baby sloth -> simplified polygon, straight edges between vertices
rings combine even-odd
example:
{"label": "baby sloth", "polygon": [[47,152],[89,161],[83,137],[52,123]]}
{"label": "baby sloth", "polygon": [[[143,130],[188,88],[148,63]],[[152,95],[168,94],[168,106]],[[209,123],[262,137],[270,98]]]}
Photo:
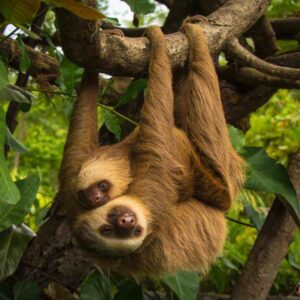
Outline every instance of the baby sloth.
{"label": "baby sloth", "polygon": [[149,76],[147,92],[138,127],[131,134],[118,144],[100,147],[98,143],[97,120],[97,103],[98,81],[97,74],[86,71],[81,86],[73,111],[60,174],[60,194],[73,219],[72,226],[79,243],[101,267],[107,267],[123,273],[146,272],[156,274],[181,270],[192,270],[205,272],[221,253],[226,235],[226,224],[224,214],[230,207],[243,181],[243,164],[241,159],[233,149],[229,140],[219,92],[218,80],[202,29],[197,25],[187,22],[181,27],[189,42],[189,53],[187,65],[182,71],[173,96],[171,68],[163,34],[158,27],[151,27],[145,32],[150,41]]}

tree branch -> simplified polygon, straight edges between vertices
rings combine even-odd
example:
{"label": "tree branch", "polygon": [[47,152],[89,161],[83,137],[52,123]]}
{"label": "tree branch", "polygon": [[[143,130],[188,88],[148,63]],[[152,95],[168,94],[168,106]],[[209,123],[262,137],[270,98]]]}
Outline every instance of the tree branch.
{"label": "tree branch", "polygon": [[263,58],[271,56],[279,50],[278,45],[277,47],[276,35],[273,29],[269,19],[265,16],[262,16],[254,26],[252,26],[248,32],[253,39],[255,46],[255,53],[258,57]]}
{"label": "tree branch", "polygon": [[[57,16],[63,49],[68,58],[74,63],[86,68],[97,69],[102,72],[113,75],[126,76],[138,76],[146,74],[148,62],[149,48],[149,44],[147,38],[131,38],[112,36],[99,32],[97,22],[87,21],[82,20],[62,9],[57,9]],[[268,4],[268,0],[238,0],[234,1],[230,1],[208,16],[209,24],[202,24],[208,40],[210,50],[212,54],[220,52],[228,41],[233,36],[239,36],[247,30],[264,12]],[[175,69],[184,65],[187,57],[188,43],[184,34],[180,32],[176,32],[178,33],[166,35],[166,40],[172,66]],[[88,0],[87,2],[90,6],[95,4],[95,0]]]}
{"label": "tree branch", "polygon": [[270,75],[280,77],[284,77],[290,79],[296,79],[300,80],[300,69],[279,66],[272,64],[260,59],[244,48],[239,42],[237,38],[233,38],[232,40],[228,42],[227,49],[230,53],[243,62],[248,65],[258,70]]}
{"label": "tree branch", "polygon": [[289,18],[271,19],[271,23],[273,28],[276,33],[276,38],[279,39],[295,39],[296,34],[300,31],[300,17],[291,17]]}
{"label": "tree branch", "polygon": [[233,81],[241,83],[252,86],[263,85],[278,88],[296,89],[300,89],[300,80],[292,80],[268,75],[253,68],[248,67],[244,67],[236,69],[231,67],[221,67],[218,71],[221,77],[231,82]]}
{"label": "tree branch", "polygon": [[221,83],[222,99],[226,120],[229,123],[235,125],[237,121],[246,116],[260,107],[268,101],[272,95],[276,92],[277,88],[263,86],[259,86],[253,90],[245,93],[240,93],[234,86],[227,83],[225,86]]}
{"label": "tree branch", "polygon": [[[31,63],[27,73],[35,77],[40,74],[48,74],[50,79],[54,80],[59,77],[60,72],[59,69],[59,64],[57,60],[43,53],[36,51],[30,47],[25,45],[28,52]],[[15,41],[11,39],[4,40],[0,44],[0,53],[3,53],[7,55],[11,66],[16,69],[19,69],[19,65],[20,61],[21,51]]]}

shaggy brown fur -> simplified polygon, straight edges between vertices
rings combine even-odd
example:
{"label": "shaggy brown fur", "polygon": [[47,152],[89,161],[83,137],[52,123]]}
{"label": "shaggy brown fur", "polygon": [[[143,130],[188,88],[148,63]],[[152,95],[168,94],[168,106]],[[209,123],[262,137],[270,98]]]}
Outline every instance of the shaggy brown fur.
{"label": "shaggy brown fur", "polygon": [[[171,69],[163,35],[158,27],[149,28],[146,33],[150,41],[149,77],[147,93],[138,128],[123,141],[118,144],[99,148],[95,146],[97,133],[96,118],[96,100],[97,86],[95,76],[84,78],[74,110],[61,170],[61,190],[67,203],[67,198],[76,199],[78,191],[107,178],[113,187],[109,193],[110,203],[79,214],[74,225],[74,231],[82,245],[101,266],[113,267],[122,272],[137,272],[144,271],[152,273],[171,272],[182,270],[206,271],[221,252],[226,236],[226,224],[223,212],[228,210],[242,183],[243,177],[242,161],[230,144],[220,98],[218,81],[203,33],[200,26],[186,23],[182,28],[189,41],[189,62],[176,88],[175,103],[184,112],[179,121],[181,130],[175,127],[173,113],[173,98]],[[121,204],[130,206],[140,220],[144,230],[142,237],[136,240],[111,240],[101,237],[98,230],[107,217],[108,208]],[[69,209],[80,208],[80,203],[70,201]],[[126,248],[127,253],[121,251],[119,256],[120,247]],[[76,209],[75,216],[80,210]]]}

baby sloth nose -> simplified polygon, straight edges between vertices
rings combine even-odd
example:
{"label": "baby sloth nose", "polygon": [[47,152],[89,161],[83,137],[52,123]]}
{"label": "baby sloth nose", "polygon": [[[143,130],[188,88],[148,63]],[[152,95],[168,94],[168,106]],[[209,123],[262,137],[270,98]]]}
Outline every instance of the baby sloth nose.
{"label": "baby sloth nose", "polygon": [[136,218],[134,214],[130,213],[125,213],[121,215],[120,215],[117,220],[117,224],[120,228],[127,229],[133,229],[135,227],[136,223]]}

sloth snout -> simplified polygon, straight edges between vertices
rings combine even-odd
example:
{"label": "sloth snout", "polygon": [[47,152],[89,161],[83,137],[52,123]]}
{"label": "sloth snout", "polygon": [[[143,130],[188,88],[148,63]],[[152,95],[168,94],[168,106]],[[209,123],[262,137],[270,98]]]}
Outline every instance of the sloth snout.
{"label": "sloth snout", "polygon": [[117,226],[118,226],[123,229],[133,229],[135,227],[136,223],[136,218],[134,214],[127,213],[123,213],[125,214],[120,215],[117,220]]}
{"label": "sloth snout", "polygon": [[133,234],[134,230],[137,225],[138,222],[136,214],[129,208],[124,206],[117,206],[112,209],[108,214],[107,219],[108,223],[112,225],[114,229],[116,235],[122,237],[129,237]]}

